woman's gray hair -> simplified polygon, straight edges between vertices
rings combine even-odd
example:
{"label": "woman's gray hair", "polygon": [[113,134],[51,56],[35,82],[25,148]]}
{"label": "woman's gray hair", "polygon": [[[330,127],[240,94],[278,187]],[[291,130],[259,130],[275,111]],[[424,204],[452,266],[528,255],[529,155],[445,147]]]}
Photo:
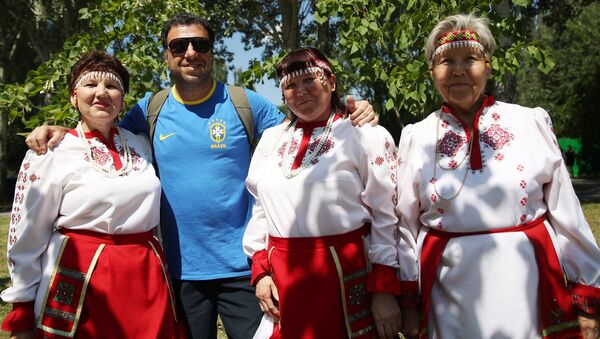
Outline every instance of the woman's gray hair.
{"label": "woman's gray hair", "polygon": [[425,46],[425,53],[428,63],[432,66],[434,59],[434,53],[436,49],[435,43],[438,38],[449,32],[464,30],[467,30],[475,32],[479,35],[479,40],[484,49],[484,53],[489,60],[496,48],[496,43],[489,27],[487,18],[478,17],[473,14],[466,15],[464,14],[458,14],[456,15],[448,16],[434,27],[427,39]]}

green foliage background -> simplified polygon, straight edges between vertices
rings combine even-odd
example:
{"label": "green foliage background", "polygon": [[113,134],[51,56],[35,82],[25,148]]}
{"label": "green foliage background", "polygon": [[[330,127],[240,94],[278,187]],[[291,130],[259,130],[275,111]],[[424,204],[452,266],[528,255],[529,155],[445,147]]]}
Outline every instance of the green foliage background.
{"label": "green foliage background", "polygon": [[[493,8],[502,1],[452,1],[382,0],[377,2],[362,0],[345,1],[337,0],[310,1],[317,23],[329,22],[332,31],[331,54],[343,92],[356,91],[369,99],[388,124],[399,126],[423,116],[439,103],[428,73],[428,67],[422,55],[424,42],[433,25],[447,15],[459,12],[473,12],[490,17],[494,34],[499,39],[508,39],[509,44],[502,44],[493,62],[497,81],[502,81],[506,74],[515,73],[520,66],[533,63],[546,73],[555,64],[538,41],[530,38],[520,16],[502,16]],[[128,108],[147,91],[153,90],[169,81],[158,37],[162,23],[175,13],[183,11],[194,12],[212,21],[220,37],[230,36],[241,21],[243,14],[236,12],[236,5],[249,7],[253,1],[237,0],[227,6],[205,5],[197,1],[185,0],[168,2],[152,0],[114,1],[105,0],[79,11],[79,19],[87,22],[89,29],[74,35],[66,41],[61,51],[51,56],[50,60],[31,72],[24,84],[5,84],[0,89],[0,108],[9,110],[9,120],[21,119],[28,129],[44,123],[72,125],[75,114],[71,109],[65,84],[70,66],[82,52],[93,48],[110,51],[123,61],[132,74],[131,90],[125,101]],[[274,75],[275,64],[288,51],[281,47],[270,49],[271,55],[253,65],[243,78],[249,84]],[[301,43],[315,41],[314,32],[305,31]],[[230,57],[221,43],[215,53],[226,59]],[[530,1],[513,1],[514,6],[528,6]]]}

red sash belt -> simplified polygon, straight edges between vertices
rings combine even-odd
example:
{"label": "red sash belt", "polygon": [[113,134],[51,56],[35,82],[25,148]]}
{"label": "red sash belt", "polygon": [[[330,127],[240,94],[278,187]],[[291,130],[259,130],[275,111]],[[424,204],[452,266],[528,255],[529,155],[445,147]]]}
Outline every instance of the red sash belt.
{"label": "red sash belt", "polygon": [[66,236],[62,242],[59,254],[48,287],[37,326],[37,336],[47,338],[72,338],[75,334],[82,310],[86,292],[93,271],[99,257],[105,245],[119,245],[145,243],[154,239],[151,231],[135,234],[113,235],[84,230],[69,230],[62,228],[58,231]]}
{"label": "red sash belt", "polygon": [[534,249],[539,278],[539,295],[541,314],[542,333],[544,338],[580,338],[581,336],[576,314],[572,303],[572,299],[567,289],[567,284],[558,257],[551,239],[544,224],[545,217],[541,217],[525,224],[501,229],[464,233],[448,232],[435,229],[429,229],[423,244],[421,254],[421,284],[422,306],[421,337],[426,337],[428,322],[431,289],[437,273],[437,268],[443,252],[449,240],[456,237],[509,232],[523,232],[528,238]]}

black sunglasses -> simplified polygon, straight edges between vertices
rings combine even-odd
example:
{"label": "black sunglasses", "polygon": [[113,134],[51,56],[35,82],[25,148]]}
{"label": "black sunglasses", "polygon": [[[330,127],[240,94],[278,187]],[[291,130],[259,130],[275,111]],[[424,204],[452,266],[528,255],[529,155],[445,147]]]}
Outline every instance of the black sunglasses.
{"label": "black sunglasses", "polygon": [[199,53],[206,53],[213,47],[209,39],[202,37],[187,37],[185,38],[178,38],[174,39],[169,42],[168,47],[172,54],[183,54],[187,50],[190,43],[192,44],[194,50]]}

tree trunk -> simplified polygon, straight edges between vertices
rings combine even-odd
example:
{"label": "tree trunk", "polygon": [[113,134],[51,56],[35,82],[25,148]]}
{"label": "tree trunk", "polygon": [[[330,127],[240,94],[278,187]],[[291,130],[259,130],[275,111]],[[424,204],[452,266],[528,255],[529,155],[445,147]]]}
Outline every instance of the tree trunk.
{"label": "tree trunk", "polygon": [[329,49],[329,19],[322,24],[318,24],[317,22],[317,48],[324,53],[324,54],[329,55],[330,50]]}
{"label": "tree trunk", "polygon": [[[510,73],[506,75],[504,83],[496,83],[496,95],[497,99],[507,102],[515,102],[517,97],[517,84],[516,77]],[[502,17],[510,17],[512,14],[512,8],[510,0],[503,0],[496,8],[497,12],[501,14]],[[512,45],[514,39],[511,37],[500,36],[498,38],[501,49],[505,49]]]}
{"label": "tree trunk", "polygon": [[299,47],[300,41],[299,12],[299,4],[297,0],[279,0],[279,7],[281,11],[282,19],[282,29],[283,51],[287,53]]}
{"label": "tree trunk", "polygon": [[8,112],[5,110],[0,110],[0,203],[9,202],[13,198],[8,196],[8,191],[9,191],[7,179],[7,145],[8,139],[7,135],[8,131]]}

